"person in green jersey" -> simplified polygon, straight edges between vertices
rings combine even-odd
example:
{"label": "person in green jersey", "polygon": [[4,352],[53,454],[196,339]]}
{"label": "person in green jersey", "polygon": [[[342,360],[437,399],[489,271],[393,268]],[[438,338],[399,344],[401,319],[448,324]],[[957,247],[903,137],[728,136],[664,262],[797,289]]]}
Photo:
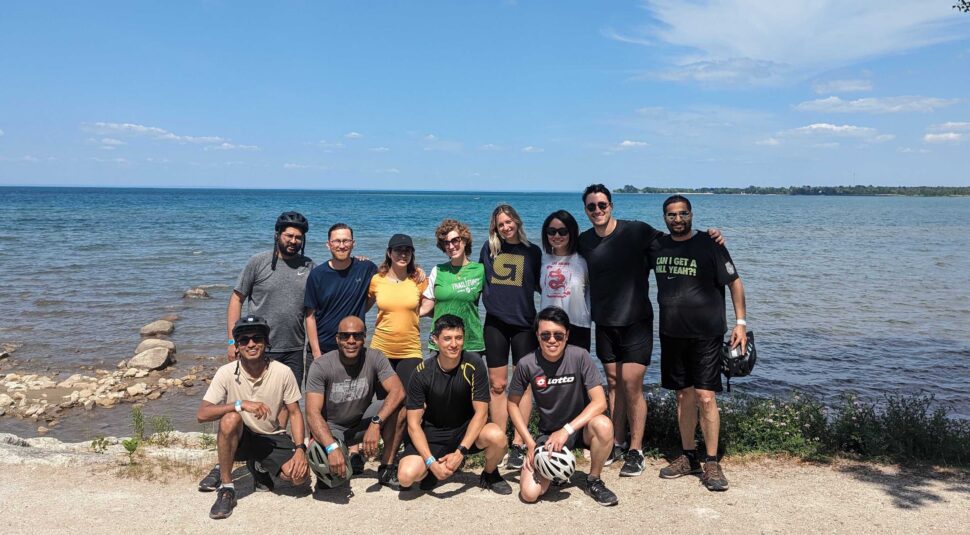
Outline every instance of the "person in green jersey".
{"label": "person in green jersey", "polygon": [[[485,347],[481,320],[479,314],[479,299],[484,286],[484,264],[468,260],[472,250],[472,238],[468,226],[454,219],[444,219],[436,229],[437,246],[448,256],[449,261],[435,266],[430,273],[427,286],[422,296],[420,312],[422,316],[433,314],[434,321],[446,314],[452,314],[462,319],[465,325],[464,340],[464,350],[480,354],[484,353]],[[429,344],[429,350],[437,352],[438,348],[432,340]]]}

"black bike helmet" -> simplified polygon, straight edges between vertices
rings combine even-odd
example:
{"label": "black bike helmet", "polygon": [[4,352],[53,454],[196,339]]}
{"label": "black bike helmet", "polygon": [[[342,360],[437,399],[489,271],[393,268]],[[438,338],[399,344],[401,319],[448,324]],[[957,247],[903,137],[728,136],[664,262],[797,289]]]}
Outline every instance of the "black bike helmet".
{"label": "black bike helmet", "polygon": [[309,229],[309,222],[303,215],[298,212],[292,211],[281,213],[276,222],[275,227],[276,232],[280,232],[287,227],[293,227],[298,229],[305,235]]}
{"label": "black bike helmet", "polygon": [[757,361],[757,354],[753,332],[747,332],[747,339],[744,354],[740,350],[740,345],[732,350],[729,342],[725,342],[722,346],[722,373],[727,377],[727,389],[730,393],[730,379],[733,377],[744,377],[750,375]]}
{"label": "black bike helmet", "polygon": [[247,333],[254,333],[261,334],[268,339],[270,331],[270,326],[263,318],[253,315],[249,315],[240,318],[234,325],[232,332],[233,338],[238,338],[240,334]]}

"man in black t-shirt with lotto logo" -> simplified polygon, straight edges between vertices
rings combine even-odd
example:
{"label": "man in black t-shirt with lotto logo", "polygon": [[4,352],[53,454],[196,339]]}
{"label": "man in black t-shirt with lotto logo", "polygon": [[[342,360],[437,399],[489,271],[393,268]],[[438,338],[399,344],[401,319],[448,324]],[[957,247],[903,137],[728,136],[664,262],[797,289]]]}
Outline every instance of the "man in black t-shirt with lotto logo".
{"label": "man in black t-shirt with lotto logo", "polygon": [[[692,208],[688,199],[677,194],[668,198],[663,205],[664,219],[670,235],[661,237],[650,253],[650,260],[656,276],[660,314],[661,382],[664,388],[677,391],[679,423],[684,453],[659,472],[662,478],[673,478],[702,472],[701,481],[710,491],[727,491],[728,483],[717,460],[719,416],[714,394],[721,391],[721,350],[726,326],[725,303],[725,285],[730,289],[737,323],[731,334],[731,347],[739,345],[744,351],[746,343],[745,299],[743,286],[727,249],[718,245],[706,234],[692,231]],[[699,410],[706,450],[703,465],[697,455],[694,439]]]}

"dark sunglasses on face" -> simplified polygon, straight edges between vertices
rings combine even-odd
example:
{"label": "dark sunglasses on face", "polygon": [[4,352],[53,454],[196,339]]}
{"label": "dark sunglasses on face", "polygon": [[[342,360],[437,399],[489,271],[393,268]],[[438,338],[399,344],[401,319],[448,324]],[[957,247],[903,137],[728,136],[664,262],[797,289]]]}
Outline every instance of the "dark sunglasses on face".
{"label": "dark sunglasses on face", "polygon": [[449,246],[454,247],[459,247],[462,242],[462,237],[456,237],[450,240],[444,239],[438,241],[445,247]]}
{"label": "dark sunglasses on face", "polygon": [[596,203],[588,203],[586,206],[587,211],[594,212],[597,208],[601,211],[605,211],[610,205],[610,203],[601,201]]}
{"label": "dark sunglasses on face", "polygon": [[405,246],[401,246],[403,247],[396,247],[390,250],[394,253],[402,255],[406,254],[410,254],[413,252],[413,248]]}
{"label": "dark sunglasses on face", "polygon": [[569,232],[567,228],[563,227],[555,228],[551,227],[547,227],[546,232],[545,230],[546,235],[551,237],[557,235],[564,237],[568,236]]}
{"label": "dark sunglasses on face", "polygon": [[680,211],[678,212],[667,212],[665,215],[666,219],[671,220],[675,220],[678,215],[685,220],[691,216],[691,211]]}
{"label": "dark sunglasses on face", "polygon": [[539,334],[540,339],[544,342],[548,342],[552,337],[558,342],[563,342],[566,338],[566,333],[562,332],[550,332],[546,331]]}
{"label": "dark sunglasses on face", "polygon": [[243,335],[235,339],[239,345],[244,346],[248,345],[250,341],[252,341],[258,344],[262,344],[265,343],[265,336],[261,335]]}
{"label": "dark sunglasses on face", "polygon": [[366,333],[364,332],[338,332],[337,335],[338,340],[345,341],[349,340],[352,336],[356,341],[364,341]]}

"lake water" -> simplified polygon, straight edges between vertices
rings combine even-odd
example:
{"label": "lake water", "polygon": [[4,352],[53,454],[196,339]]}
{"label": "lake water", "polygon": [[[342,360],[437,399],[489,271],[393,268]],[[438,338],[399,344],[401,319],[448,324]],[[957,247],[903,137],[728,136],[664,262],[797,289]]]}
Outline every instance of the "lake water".
{"label": "lake water", "polygon": [[[434,245],[434,228],[443,217],[456,217],[472,226],[475,256],[486,235],[488,218],[496,203],[507,202],[518,208],[530,237],[538,243],[541,223],[553,209],[569,209],[585,229],[580,193],[472,193],[35,188],[0,188],[0,301],[6,305],[0,320],[0,342],[23,343],[14,355],[18,361],[29,359],[32,368],[68,372],[78,365],[105,363],[106,368],[132,355],[140,326],[172,312],[180,316],[173,339],[186,369],[194,356],[223,354],[225,308],[231,286],[250,255],[272,248],[274,219],[283,211],[300,210],[311,222],[306,254],[319,262],[328,259],[324,234],[331,223],[346,222],[355,229],[356,252],[380,262],[389,235],[402,231],[414,237],[418,263],[428,269],[446,258]],[[694,195],[694,228],[720,227],[746,287],[749,327],[758,336],[759,364],[753,377],[733,382],[737,391],[758,395],[783,395],[797,388],[831,401],[847,391],[874,400],[888,393],[932,393],[958,417],[970,418],[970,255],[970,198],[744,196],[740,195]],[[66,418],[54,434],[90,436],[97,432],[123,435],[127,429],[127,409],[113,409]],[[661,206],[664,195],[615,195],[615,216],[625,219],[640,219],[662,229]],[[150,406],[169,411],[180,429],[199,429],[193,419],[201,388],[189,396],[167,396]],[[183,290],[204,284],[214,299],[182,300]],[[0,430],[33,432],[35,426],[0,417]],[[651,366],[645,383],[659,383],[659,366]]]}

